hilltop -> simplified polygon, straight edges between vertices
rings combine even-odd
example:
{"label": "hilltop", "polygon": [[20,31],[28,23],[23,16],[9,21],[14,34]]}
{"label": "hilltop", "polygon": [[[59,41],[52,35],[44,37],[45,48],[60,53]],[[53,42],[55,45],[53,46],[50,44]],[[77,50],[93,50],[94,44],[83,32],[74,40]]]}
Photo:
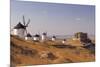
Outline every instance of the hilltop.
{"label": "hilltop", "polygon": [[15,66],[31,65],[46,64],[53,64],[64,63],[68,63],[83,62],[88,62],[95,61],[95,54],[90,50],[83,47],[82,47],[83,45],[78,41],[74,41],[71,39],[68,40],[68,45],[65,45],[61,43],[58,41],[53,42],[53,41],[40,42],[36,42],[29,40],[31,41],[26,41],[23,39],[19,38],[15,36],[11,36],[11,65],[12,67]]}

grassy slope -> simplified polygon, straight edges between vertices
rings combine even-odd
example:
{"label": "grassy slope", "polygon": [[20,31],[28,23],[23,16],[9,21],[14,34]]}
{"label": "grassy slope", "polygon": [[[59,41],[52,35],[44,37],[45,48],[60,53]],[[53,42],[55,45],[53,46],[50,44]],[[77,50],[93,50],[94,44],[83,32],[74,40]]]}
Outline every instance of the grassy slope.
{"label": "grassy slope", "polygon": [[[95,60],[95,56],[92,54],[91,54],[89,50],[83,48],[78,46],[79,47],[73,48],[57,48],[51,45],[54,45],[59,44],[54,42],[49,41],[44,43],[38,42],[29,41],[25,41],[21,39],[15,37],[11,37],[11,63],[17,65],[31,65],[35,64],[33,65],[42,64],[46,64],[61,63],[65,63],[78,62],[93,61]],[[40,55],[42,51],[43,53],[43,51],[47,52],[51,52],[55,57],[56,58],[52,57],[52,58],[41,58]],[[29,50],[34,52],[29,54],[22,53],[22,51],[27,51]],[[55,59],[51,59],[53,58],[54,58]]]}

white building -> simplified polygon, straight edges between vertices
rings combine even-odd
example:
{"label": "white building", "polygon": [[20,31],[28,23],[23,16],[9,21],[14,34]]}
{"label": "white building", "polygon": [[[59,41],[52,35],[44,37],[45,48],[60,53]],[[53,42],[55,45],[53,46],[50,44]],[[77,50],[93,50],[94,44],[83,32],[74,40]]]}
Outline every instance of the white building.
{"label": "white building", "polygon": [[32,36],[29,32],[25,37],[25,40],[32,40]]}
{"label": "white building", "polygon": [[13,31],[13,35],[20,36],[18,37],[24,38],[25,37],[25,33],[26,27],[22,24],[20,22],[14,27]]}
{"label": "white building", "polygon": [[53,36],[51,40],[54,41],[56,40],[56,36]]}
{"label": "white building", "polygon": [[42,42],[43,41],[47,40],[47,33],[43,33],[41,37]]}
{"label": "white building", "polygon": [[36,34],[35,36],[34,34],[33,40],[35,41],[39,41],[40,39],[40,35]]}
{"label": "white building", "polygon": [[65,38],[62,42],[64,45],[66,41],[66,40]]}

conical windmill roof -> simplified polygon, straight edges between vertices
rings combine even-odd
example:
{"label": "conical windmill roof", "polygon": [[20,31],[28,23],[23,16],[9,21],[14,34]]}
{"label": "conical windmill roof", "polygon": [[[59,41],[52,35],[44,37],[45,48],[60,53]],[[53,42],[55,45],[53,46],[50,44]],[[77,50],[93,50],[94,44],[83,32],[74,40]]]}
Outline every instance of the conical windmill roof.
{"label": "conical windmill roof", "polygon": [[39,37],[41,36],[37,34],[35,35],[33,36],[35,37]]}
{"label": "conical windmill roof", "polygon": [[26,29],[26,27],[22,24],[20,22],[13,28],[16,29]]}
{"label": "conical windmill roof", "polygon": [[27,36],[28,37],[32,37],[32,35],[28,33]]}
{"label": "conical windmill roof", "polygon": [[53,38],[56,38],[56,36],[53,36]]}
{"label": "conical windmill roof", "polygon": [[47,35],[47,33],[43,33],[43,35]]}

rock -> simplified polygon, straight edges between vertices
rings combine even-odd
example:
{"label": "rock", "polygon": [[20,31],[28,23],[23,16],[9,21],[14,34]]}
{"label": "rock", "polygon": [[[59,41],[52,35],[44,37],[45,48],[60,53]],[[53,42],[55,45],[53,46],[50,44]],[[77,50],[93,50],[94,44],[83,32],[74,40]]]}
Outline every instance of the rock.
{"label": "rock", "polygon": [[46,58],[52,60],[53,60],[57,57],[51,52],[47,51],[42,51],[39,55],[41,56],[39,57],[43,59]]}

